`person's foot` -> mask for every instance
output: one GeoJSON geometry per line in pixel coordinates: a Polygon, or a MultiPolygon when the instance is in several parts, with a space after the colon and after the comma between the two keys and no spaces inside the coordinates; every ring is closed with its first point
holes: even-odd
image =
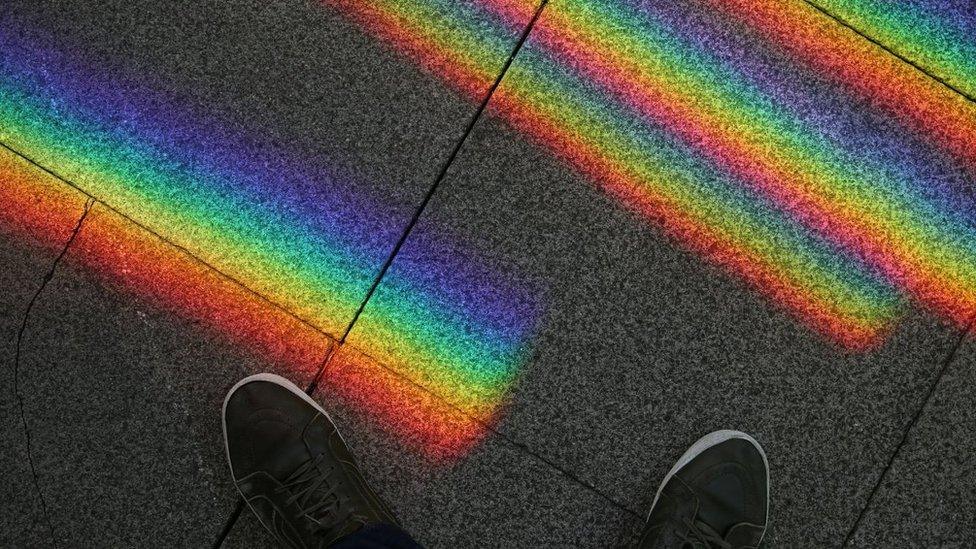
{"type": "Polygon", "coordinates": [[[767,459],[760,445],[749,435],[737,431],[723,430],[706,435],[691,446],[668,473],[658,490],[638,545],[642,549],[683,548],[703,548],[742,549],[759,547],[765,532],[768,515],[769,476],[767,459]]]}
{"type": "Polygon", "coordinates": [[[228,460],[235,483],[245,501],[267,529],[284,545],[298,548],[325,547],[367,525],[397,523],[389,509],[367,485],[338,431],[326,412],[306,394],[284,378],[269,374],[259,374],[243,379],[230,390],[223,404],[223,427],[228,460]]]}

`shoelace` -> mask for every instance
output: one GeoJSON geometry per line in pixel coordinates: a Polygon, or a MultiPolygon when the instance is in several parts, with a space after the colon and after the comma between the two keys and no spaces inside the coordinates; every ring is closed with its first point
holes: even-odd
{"type": "Polygon", "coordinates": [[[700,521],[690,519],[686,517],[682,519],[688,527],[688,533],[680,535],[683,544],[694,548],[719,549],[732,549],[732,545],[708,525],[700,521]]]}
{"type": "Polygon", "coordinates": [[[343,500],[337,492],[338,479],[333,467],[323,473],[318,467],[324,458],[324,454],[320,454],[298,467],[283,483],[278,492],[291,492],[290,497],[285,501],[289,505],[297,503],[300,509],[298,515],[313,522],[313,531],[317,534],[328,535],[355,517],[351,512],[343,508],[343,500]]]}

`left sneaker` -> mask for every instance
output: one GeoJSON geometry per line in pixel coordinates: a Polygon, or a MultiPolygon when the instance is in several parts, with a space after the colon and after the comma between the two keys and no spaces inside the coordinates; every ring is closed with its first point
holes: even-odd
{"type": "Polygon", "coordinates": [[[391,511],[368,486],[346,445],[326,412],[300,389],[284,378],[269,373],[246,377],[230,390],[223,404],[223,426],[227,455],[234,481],[243,498],[265,527],[285,546],[304,549],[326,547],[368,525],[388,524],[399,526],[391,511]]]}
{"type": "Polygon", "coordinates": [[[769,471],[767,459],[760,445],[750,436],[739,431],[723,430],[708,434],[693,444],[670,470],[659,488],[638,546],[642,549],[690,548],[695,549],[753,549],[759,546],[764,536],[768,518],[769,490],[769,471]]]}

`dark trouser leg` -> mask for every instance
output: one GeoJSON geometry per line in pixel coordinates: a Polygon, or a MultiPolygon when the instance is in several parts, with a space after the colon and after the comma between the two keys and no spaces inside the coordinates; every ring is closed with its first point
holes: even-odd
{"type": "Polygon", "coordinates": [[[371,524],[333,544],[330,549],[421,549],[420,545],[404,530],[396,526],[388,524],[371,524]]]}

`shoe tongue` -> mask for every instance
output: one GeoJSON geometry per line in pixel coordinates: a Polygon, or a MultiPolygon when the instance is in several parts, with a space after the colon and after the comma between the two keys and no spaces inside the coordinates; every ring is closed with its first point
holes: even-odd
{"type": "Polygon", "coordinates": [[[697,492],[704,501],[699,510],[699,518],[717,532],[723,534],[744,519],[741,513],[740,508],[747,496],[747,492],[739,478],[733,475],[717,475],[714,479],[697,492]]]}
{"type": "Polygon", "coordinates": [[[264,415],[259,421],[255,421],[251,427],[250,434],[253,440],[259,440],[263,443],[252,446],[251,451],[255,462],[260,464],[265,471],[279,480],[287,478],[296,468],[309,459],[309,454],[301,438],[301,426],[296,426],[290,423],[288,416],[271,412],[264,415]]]}

